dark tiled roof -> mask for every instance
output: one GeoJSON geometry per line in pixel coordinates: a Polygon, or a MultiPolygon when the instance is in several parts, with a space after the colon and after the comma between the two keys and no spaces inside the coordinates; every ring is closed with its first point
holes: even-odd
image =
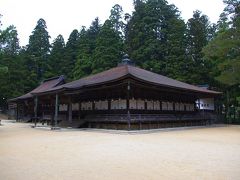
{"type": "Polygon", "coordinates": [[[33,96],[32,94],[36,93],[40,93],[44,92],[48,90],[64,83],[65,83],[64,78],[64,76],[57,76],[59,77],[55,77],[44,80],[39,86],[28,93],[23,95],[10,100],[8,101],[26,100],[24,99],[32,98],[33,96]]]}
{"type": "Polygon", "coordinates": [[[124,65],[122,66],[116,67],[106,71],[93,75],[84,78],[53,88],[47,90],[46,92],[53,92],[59,90],[72,90],[79,89],[83,87],[100,84],[103,84],[109,82],[114,81],[129,75],[137,79],[148,83],[152,83],[159,86],[178,89],[186,90],[191,91],[202,93],[211,94],[220,94],[220,92],[213,91],[202,88],[182,82],[151,72],[134,66],[124,65]]]}
{"type": "Polygon", "coordinates": [[[188,90],[205,93],[211,93],[218,94],[221,92],[218,92],[210,90],[189,84],[176,80],[169,78],[165,76],[154,73],[146,70],[131,66],[129,66],[128,69],[129,69],[129,73],[135,77],[145,81],[147,81],[155,84],[158,85],[175,88],[180,89],[188,90]]]}

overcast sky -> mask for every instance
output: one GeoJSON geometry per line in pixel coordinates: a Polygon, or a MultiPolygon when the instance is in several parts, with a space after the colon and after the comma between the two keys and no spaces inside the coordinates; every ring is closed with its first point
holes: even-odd
{"type": "MultiPolygon", "coordinates": [[[[75,29],[79,30],[82,25],[88,27],[95,18],[95,17],[99,17],[102,24],[109,16],[111,9],[113,5],[118,4],[122,6],[125,13],[131,13],[133,10],[132,0],[0,0],[0,12],[3,16],[1,19],[4,28],[12,24],[16,26],[18,32],[21,45],[26,45],[31,34],[36,25],[38,19],[42,18],[46,21],[48,29],[47,29],[52,39],[56,38],[58,34],[62,34],[66,42],[71,32],[75,29]]],[[[182,16],[186,22],[187,18],[191,18],[194,10],[198,9],[200,10],[209,17],[211,22],[217,22],[219,15],[223,11],[224,5],[221,0],[167,0],[170,4],[172,3],[176,5],[182,13],[182,16]]]]}

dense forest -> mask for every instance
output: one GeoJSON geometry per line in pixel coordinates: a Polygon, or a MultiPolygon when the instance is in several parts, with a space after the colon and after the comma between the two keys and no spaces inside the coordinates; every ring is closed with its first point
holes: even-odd
{"type": "Polygon", "coordinates": [[[137,66],[157,73],[189,83],[199,85],[207,84],[210,88],[224,92],[223,101],[227,110],[228,117],[240,111],[238,108],[240,102],[240,0],[224,0],[225,8],[216,24],[211,23],[206,15],[202,14],[199,10],[194,11],[192,17],[185,22],[182,18],[178,8],[164,0],[134,0],[134,10],[132,14],[128,14],[124,12],[121,6],[117,4],[112,7],[109,17],[102,25],[98,18],[94,19],[89,27],[82,27],[78,29],[74,29],[66,42],[62,35],[58,35],[50,44],[50,36],[47,30],[47,22],[43,19],[39,19],[29,38],[29,43],[24,47],[20,47],[16,26],[12,25],[3,29],[0,21],[0,107],[6,107],[7,99],[21,95],[31,90],[35,87],[44,79],[55,76],[64,75],[70,81],[92,74],[97,73],[116,66],[118,62],[122,59],[123,54],[127,53],[137,66]]]}

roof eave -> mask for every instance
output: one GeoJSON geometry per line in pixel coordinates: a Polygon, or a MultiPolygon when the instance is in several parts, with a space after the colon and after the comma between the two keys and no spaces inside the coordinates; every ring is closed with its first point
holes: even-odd
{"type": "Polygon", "coordinates": [[[129,74],[130,76],[139,81],[150,84],[157,86],[163,87],[170,88],[174,89],[179,90],[189,91],[201,94],[207,94],[217,96],[222,94],[222,92],[212,91],[213,92],[199,91],[193,89],[183,88],[182,88],[174,86],[166,85],[152,82],[144,80],[135,76],[131,74],[129,74]]]}

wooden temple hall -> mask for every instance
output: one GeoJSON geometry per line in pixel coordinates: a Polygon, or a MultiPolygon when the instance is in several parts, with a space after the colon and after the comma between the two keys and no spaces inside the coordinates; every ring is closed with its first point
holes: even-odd
{"type": "Polygon", "coordinates": [[[211,123],[216,120],[216,116],[214,102],[222,93],[205,89],[166,77],[137,67],[132,62],[129,58],[125,55],[121,63],[116,67],[103,72],[80,79],[66,84],[63,76],[48,79],[42,82],[37,88],[22,96],[9,100],[9,111],[11,116],[16,116],[17,120],[30,121],[37,123],[46,123],[53,127],[95,128],[118,129],[126,129],[130,130],[160,128],[169,127],[204,125],[211,123]],[[205,98],[209,104],[205,105],[200,108],[199,101],[204,102],[205,98]],[[204,110],[204,106],[209,107],[204,110]]]}

